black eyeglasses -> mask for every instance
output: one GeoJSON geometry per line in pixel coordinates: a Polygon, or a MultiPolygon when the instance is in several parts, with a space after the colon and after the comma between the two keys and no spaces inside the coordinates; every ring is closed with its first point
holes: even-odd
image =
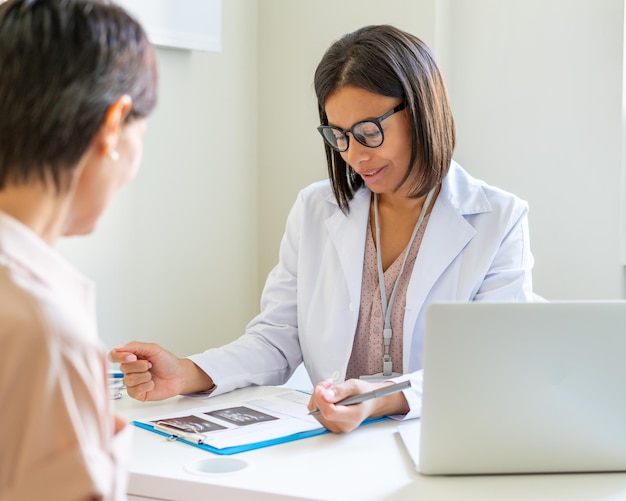
{"type": "Polygon", "coordinates": [[[348,131],[361,144],[367,147],[374,148],[381,146],[384,140],[384,134],[381,126],[381,122],[390,116],[406,108],[407,102],[405,101],[388,112],[377,118],[370,119],[355,123],[349,130],[344,130],[334,126],[322,125],[318,126],[317,128],[327,144],[333,149],[338,152],[345,152],[349,146],[349,142],[348,131]]]}

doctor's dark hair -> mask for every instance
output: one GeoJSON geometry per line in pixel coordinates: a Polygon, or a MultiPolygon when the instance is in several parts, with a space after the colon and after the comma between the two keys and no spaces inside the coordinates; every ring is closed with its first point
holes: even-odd
{"type": "MultiPolygon", "coordinates": [[[[314,82],[321,125],[329,125],[324,106],[328,97],[342,88],[355,87],[377,94],[406,100],[412,131],[412,146],[410,167],[397,188],[405,183],[409,183],[411,195],[416,198],[422,196],[443,180],[449,169],[455,144],[455,127],[447,92],[442,76],[429,49],[419,38],[388,25],[377,25],[364,27],[346,35],[331,45],[324,55],[315,72],[314,82]]],[[[338,153],[325,144],[327,163],[329,176],[337,202],[344,213],[349,213],[349,204],[355,193],[364,183],[338,153]]]]}
{"type": "Polygon", "coordinates": [[[148,116],[157,103],[157,66],[154,51],[141,25],[120,7],[106,0],[10,0],[0,4],[0,190],[8,183],[20,185],[37,179],[45,184],[52,183],[57,191],[65,189],[69,178],[67,174],[73,170],[102,126],[108,109],[120,96],[129,95],[132,100],[132,108],[125,122],[148,116]]]}

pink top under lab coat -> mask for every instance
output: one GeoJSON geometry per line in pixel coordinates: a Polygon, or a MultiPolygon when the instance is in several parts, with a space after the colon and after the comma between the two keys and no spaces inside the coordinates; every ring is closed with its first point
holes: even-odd
{"type": "Polygon", "coordinates": [[[0,211],[0,500],[74,500],[95,499],[114,500],[125,499],[127,459],[129,455],[130,437],[128,426],[114,437],[114,416],[106,384],[106,362],[104,349],[98,338],[95,317],[93,284],[80,274],[31,230],[0,211]]]}

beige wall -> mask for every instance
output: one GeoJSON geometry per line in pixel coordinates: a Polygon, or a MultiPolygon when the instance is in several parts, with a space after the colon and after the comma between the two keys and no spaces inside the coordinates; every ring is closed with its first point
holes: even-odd
{"type": "Polygon", "coordinates": [[[286,213],[299,188],[326,175],[321,142],[314,130],[317,118],[311,81],[314,69],[327,45],[345,32],[369,23],[393,23],[418,35],[433,48],[447,82],[458,127],[458,144],[454,158],[474,175],[521,196],[530,202],[531,245],[536,259],[534,278],[537,291],[549,298],[619,298],[624,296],[623,237],[626,233],[623,215],[626,202],[622,194],[622,125],[624,0],[422,0],[418,1],[318,0],[311,2],[259,0],[260,63],[259,80],[259,116],[268,118],[259,131],[260,228],[263,232],[259,256],[261,277],[273,264],[286,213]],[[270,135],[279,128],[283,131],[278,141],[270,135]]]}
{"type": "Polygon", "coordinates": [[[257,103],[257,4],[248,0],[226,0],[222,2],[223,32],[223,49],[221,53],[189,51],[159,48],[157,52],[161,71],[160,102],[149,122],[141,171],[134,182],[123,189],[95,234],[83,239],[71,239],[62,243],[61,249],[98,284],[98,308],[101,336],[108,347],[133,339],[156,341],[184,356],[226,342],[242,332],[248,319],[258,310],[257,257],[257,142],[256,125],[257,103]]]}
{"type": "Polygon", "coordinates": [[[550,299],[622,298],[624,285],[621,238],[626,231],[622,215],[626,201],[622,197],[623,81],[624,0],[443,0],[441,54],[458,126],[458,143],[455,158],[477,176],[528,199],[532,250],[536,259],[534,278],[536,290],[550,299]]]}
{"type": "Polygon", "coordinates": [[[287,214],[299,190],[311,182],[326,178],[327,174],[322,140],[315,128],[319,125],[319,121],[313,83],[315,68],[329,45],[344,34],[367,24],[392,24],[417,34],[430,44],[434,35],[434,2],[430,0],[392,0],[383,2],[368,0],[317,0],[313,2],[286,0],[259,0],[259,133],[259,225],[261,232],[259,255],[259,274],[261,282],[276,262],[279,243],[287,214]]]}
{"type": "Polygon", "coordinates": [[[223,52],[211,53],[158,49],[162,78],[160,106],[149,124],[142,170],[137,180],[120,194],[95,236],[63,242],[60,249],[98,283],[101,335],[108,347],[134,338],[157,341],[183,356],[237,337],[258,307],[259,294],[267,272],[274,264],[287,213],[300,187],[327,176],[322,143],[315,130],[318,120],[312,82],[314,69],[329,44],[344,33],[366,24],[391,23],[417,34],[432,46],[447,80],[458,125],[457,160],[478,177],[516,193],[530,202],[531,244],[537,261],[535,279],[538,291],[550,298],[624,298],[621,237],[626,234],[622,217],[625,205],[622,193],[623,0],[315,0],[223,0],[223,52]]]}

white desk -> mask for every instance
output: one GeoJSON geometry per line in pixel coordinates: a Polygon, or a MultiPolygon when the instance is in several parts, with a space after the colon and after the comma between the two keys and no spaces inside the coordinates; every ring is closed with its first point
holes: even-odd
{"type": "MultiPolygon", "coordinates": [[[[160,435],[138,428],[133,428],[134,446],[128,492],[130,501],[155,499],[160,500],[195,501],[202,499],[215,499],[267,501],[296,500],[388,500],[409,501],[457,500],[506,501],[527,500],[609,501],[626,500],[626,473],[587,474],[426,477],[416,472],[397,431],[398,422],[386,421],[362,427],[351,433],[342,435],[328,434],[229,456],[221,456],[184,444],[168,441],[160,435]],[[199,460],[219,457],[243,459],[249,464],[239,471],[222,475],[191,473],[184,469],[199,460]]],[[[117,412],[128,420],[144,418],[205,405],[252,398],[277,389],[256,387],[236,391],[207,401],[178,397],[161,402],[140,403],[125,395],[116,404],[117,412]]]]}

